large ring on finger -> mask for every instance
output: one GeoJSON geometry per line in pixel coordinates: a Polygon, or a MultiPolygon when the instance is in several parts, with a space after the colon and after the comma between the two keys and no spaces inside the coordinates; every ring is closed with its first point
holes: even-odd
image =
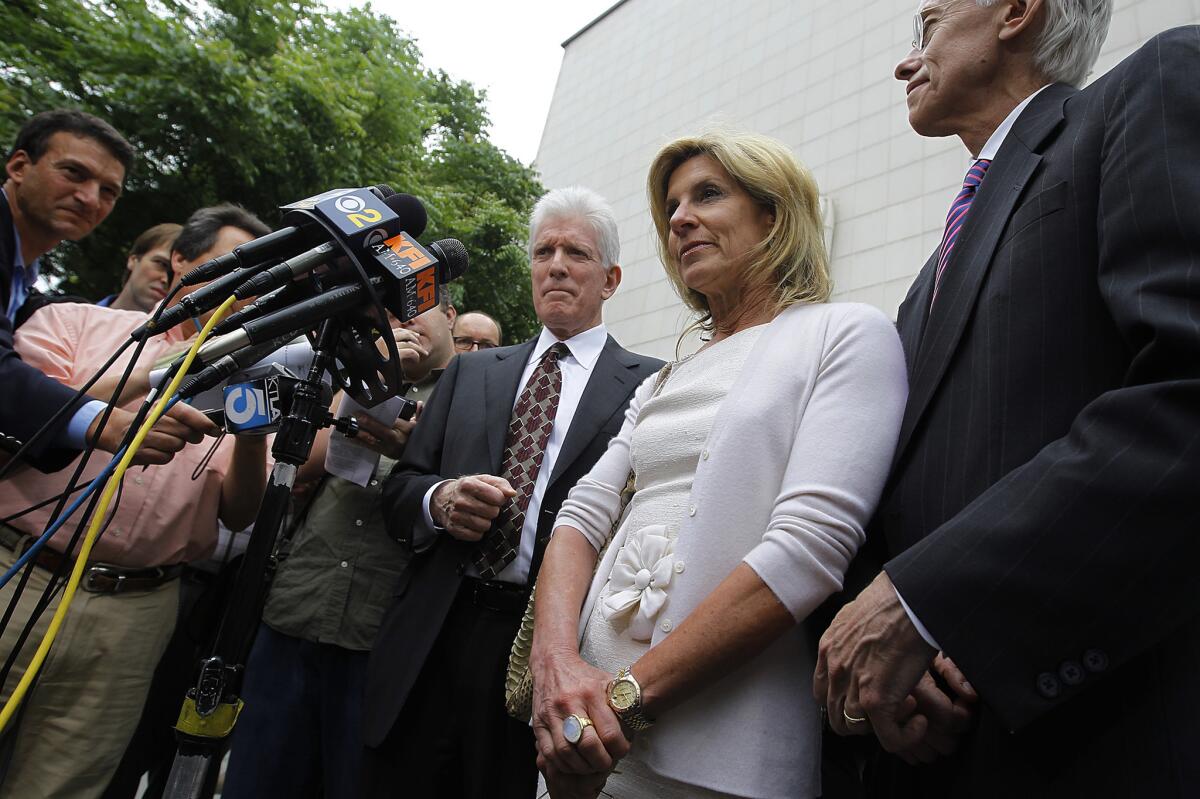
{"type": "Polygon", "coordinates": [[[584,731],[587,727],[593,726],[593,721],[585,716],[575,714],[571,714],[564,719],[563,724],[563,734],[568,743],[576,746],[582,738],[584,731]]]}
{"type": "Polygon", "coordinates": [[[867,720],[866,717],[857,717],[851,716],[846,710],[843,706],[843,716],[846,722],[850,724],[859,724],[864,722],[867,720]]]}

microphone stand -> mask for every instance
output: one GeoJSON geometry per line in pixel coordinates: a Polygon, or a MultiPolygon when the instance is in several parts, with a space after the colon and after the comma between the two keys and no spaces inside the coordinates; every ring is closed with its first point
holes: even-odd
{"type": "Polygon", "coordinates": [[[163,795],[169,799],[198,799],[212,795],[220,762],[242,706],[240,691],[245,664],[256,634],[274,567],[273,549],[288,510],[297,469],[308,459],[317,431],[330,425],[352,437],[358,430],[353,418],[334,420],[322,397],[322,375],[332,369],[343,324],[333,317],[322,322],[314,348],[314,358],[305,378],[298,384],[289,412],[281,421],[272,449],[275,463],[249,539],[248,546],[234,582],[230,603],[221,624],[211,656],[201,662],[196,682],[187,692],[176,727],[179,744],[163,795]]]}

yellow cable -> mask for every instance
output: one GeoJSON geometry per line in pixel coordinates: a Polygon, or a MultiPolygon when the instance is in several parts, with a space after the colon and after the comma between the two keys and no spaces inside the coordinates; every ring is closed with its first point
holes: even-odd
{"type": "Polygon", "coordinates": [[[131,461],[152,427],[162,415],[167,404],[188,372],[200,347],[213,329],[237,299],[231,295],[212,315],[189,350],[181,367],[154,405],[106,484],[59,604],[38,648],[7,703],[0,712],[0,733],[4,730],[26,693],[49,651],[57,634],[87,565],[87,560],[113,497],[131,461]]]}

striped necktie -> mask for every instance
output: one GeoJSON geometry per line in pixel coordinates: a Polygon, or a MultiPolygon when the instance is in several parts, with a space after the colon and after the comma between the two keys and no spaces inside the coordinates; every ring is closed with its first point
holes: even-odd
{"type": "Polygon", "coordinates": [[[981,159],[972,164],[965,177],[960,191],[952,204],[948,213],[935,275],[934,288],[930,304],[931,310],[936,299],[941,280],[972,202],[991,162],[990,160],[981,159]]]}

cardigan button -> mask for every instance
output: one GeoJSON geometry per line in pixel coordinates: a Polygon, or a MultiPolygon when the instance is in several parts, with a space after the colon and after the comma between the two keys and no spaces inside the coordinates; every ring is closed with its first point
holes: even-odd
{"type": "Polygon", "coordinates": [[[665,632],[669,633],[673,628],[673,624],[670,619],[665,619],[661,624],[661,629],[665,632]]]}
{"type": "Polygon", "coordinates": [[[676,561],[673,568],[676,574],[682,574],[685,570],[685,566],[684,562],[680,561],[676,561]]]}
{"type": "Polygon", "coordinates": [[[689,506],[688,515],[694,517],[697,510],[695,504],[689,506]]]}

